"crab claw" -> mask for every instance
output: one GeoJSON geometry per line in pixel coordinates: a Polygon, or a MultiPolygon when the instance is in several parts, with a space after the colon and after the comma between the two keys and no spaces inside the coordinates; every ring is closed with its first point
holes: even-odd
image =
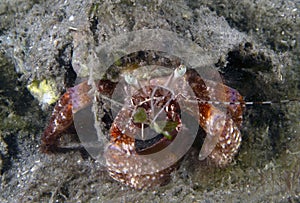
{"type": "Polygon", "coordinates": [[[74,111],[77,111],[82,108],[86,105],[91,102],[91,99],[87,92],[92,88],[86,83],[88,82],[83,82],[78,85],[68,89],[61,97],[56,104],[53,111],[50,119],[49,124],[44,131],[41,141],[42,141],[41,146],[41,150],[45,153],[54,152],[58,147],[59,141],[60,136],[61,138],[61,133],[68,129],[73,123],[73,115],[74,111]]]}
{"type": "Polygon", "coordinates": [[[44,131],[42,138],[41,148],[42,152],[46,153],[49,152],[53,152],[56,148],[58,144],[58,141],[60,137],[62,132],[66,130],[73,122],[72,109],[72,103],[70,91],[69,89],[66,93],[64,93],[55,106],[50,119],[49,124],[44,131]]]}
{"type": "MultiPolygon", "coordinates": [[[[199,115],[198,120],[200,125],[207,134],[199,154],[199,160],[207,159],[220,167],[223,167],[229,164],[237,153],[241,143],[241,134],[239,128],[241,126],[243,107],[244,102],[242,97],[238,92],[238,91],[223,84],[208,80],[203,79],[193,70],[189,70],[187,73],[186,78],[194,92],[197,98],[198,102],[199,115]],[[212,90],[208,91],[209,86],[212,90]]],[[[190,114],[196,116],[194,111],[189,111],[190,114]]]]}
{"type": "MultiPolygon", "coordinates": [[[[89,93],[92,87],[85,81],[73,87],[68,89],[61,97],[56,104],[53,111],[50,119],[49,124],[44,131],[42,138],[41,147],[42,152],[47,153],[53,152],[57,150],[59,142],[59,139],[64,131],[68,129],[73,123],[73,114],[74,114],[87,105],[91,103],[91,97],[89,93]]],[[[112,82],[108,80],[100,80],[97,84],[98,91],[104,95],[110,96],[113,92],[116,83],[112,82]]]]}

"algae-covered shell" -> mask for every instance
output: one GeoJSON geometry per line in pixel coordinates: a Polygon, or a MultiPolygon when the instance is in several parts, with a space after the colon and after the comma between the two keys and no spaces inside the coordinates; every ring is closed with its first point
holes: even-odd
{"type": "Polygon", "coordinates": [[[51,79],[45,79],[41,81],[36,80],[32,81],[28,86],[27,84],[27,88],[33,96],[34,97],[39,101],[43,108],[44,107],[54,103],[58,100],[59,96],[55,81],[51,79]]]}

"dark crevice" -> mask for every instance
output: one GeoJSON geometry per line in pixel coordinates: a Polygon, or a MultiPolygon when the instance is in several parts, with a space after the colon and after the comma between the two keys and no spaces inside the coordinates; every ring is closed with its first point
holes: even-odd
{"type": "MultiPolygon", "coordinates": [[[[219,62],[216,66],[220,68],[222,76],[226,85],[236,89],[241,93],[246,101],[254,102],[271,101],[278,101],[280,94],[275,83],[268,84],[261,78],[259,73],[263,72],[272,74],[272,67],[273,67],[271,58],[260,52],[255,52],[251,43],[247,42],[246,43],[233,50],[229,51],[226,59],[226,63],[219,62]]],[[[264,145],[266,152],[265,156],[268,158],[272,158],[285,149],[280,145],[284,142],[280,136],[282,136],[281,127],[285,123],[284,110],[280,105],[269,105],[255,104],[246,106],[244,113],[244,118],[247,118],[246,124],[247,123],[251,124],[252,128],[264,128],[269,129],[267,141],[264,145]]],[[[251,137],[252,135],[242,129],[244,144],[248,140],[257,140],[251,142],[259,142],[261,138],[251,137]]]]}
{"type": "Polygon", "coordinates": [[[100,44],[99,43],[98,35],[97,33],[97,29],[99,22],[97,17],[95,15],[94,17],[90,19],[90,29],[93,35],[93,39],[94,39],[96,45],[100,44]]]}
{"type": "Polygon", "coordinates": [[[18,158],[19,150],[17,136],[10,134],[12,135],[6,136],[8,137],[3,138],[4,142],[8,145],[7,151],[9,152],[5,155],[3,155],[3,167],[0,174],[2,174],[6,171],[7,171],[12,167],[13,163],[13,159],[17,159],[18,158]]]}
{"type": "Polygon", "coordinates": [[[67,87],[72,87],[74,84],[77,76],[72,66],[73,47],[74,46],[70,43],[66,43],[59,51],[58,49],[58,54],[55,58],[58,63],[65,71],[64,80],[66,88],[67,87]]]}

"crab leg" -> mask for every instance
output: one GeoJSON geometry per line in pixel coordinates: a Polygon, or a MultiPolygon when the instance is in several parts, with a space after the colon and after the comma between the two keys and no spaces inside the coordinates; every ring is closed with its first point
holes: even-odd
{"type": "MultiPolygon", "coordinates": [[[[41,148],[43,152],[47,153],[48,152],[53,152],[57,148],[59,143],[59,139],[61,136],[63,131],[67,130],[73,123],[73,114],[79,110],[83,108],[91,102],[91,97],[88,92],[91,90],[91,86],[86,81],[79,84],[67,90],[58,101],[55,106],[50,119],[49,124],[44,131],[42,138],[41,148]]],[[[112,82],[107,80],[100,80],[98,83],[98,89],[101,94],[110,96],[112,93],[115,85],[116,84],[112,82]]]]}

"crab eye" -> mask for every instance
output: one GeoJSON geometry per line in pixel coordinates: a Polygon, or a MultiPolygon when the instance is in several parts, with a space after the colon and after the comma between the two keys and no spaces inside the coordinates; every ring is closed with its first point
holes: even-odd
{"type": "Polygon", "coordinates": [[[181,64],[180,66],[176,68],[174,72],[174,76],[175,78],[182,77],[186,72],[186,66],[181,64]]]}
{"type": "Polygon", "coordinates": [[[130,74],[126,74],[125,73],[124,78],[127,84],[128,83],[129,85],[138,86],[138,82],[137,78],[130,74]]]}
{"type": "Polygon", "coordinates": [[[185,75],[187,69],[186,66],[181,64],[182,65],[178,66],[170,76],[166,82],[165,82],[164,86],[167,87],[173,87],[178,79],[185,75]]]}

